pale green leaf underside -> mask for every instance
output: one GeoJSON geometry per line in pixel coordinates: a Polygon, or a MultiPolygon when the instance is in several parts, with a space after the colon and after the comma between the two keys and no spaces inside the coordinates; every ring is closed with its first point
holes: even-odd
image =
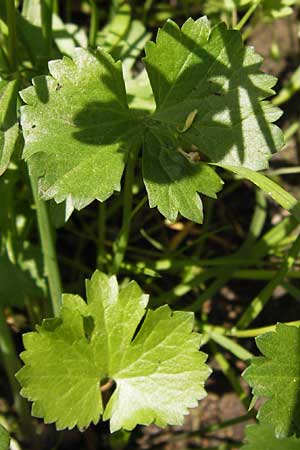
{"type": "Polygon", "coordinates": [[[246,437],[245,439],[246,443],[242,446],[241,450],[299,450],[300,446],[300,440],[294,437],[285,438],[281,439],[277,439],[274,434],[274,430],[267,424],[258,424],[254,425],[251,425],[246,428],[246,437]]]}
{"type": "Polygon", "coordinates": [[[9,449],[10,439],[9,433],[7,431],[1,424],[0,426],[0,450],[7,450],[9,449]]]}
{"type": "Polygon", "coordinates": [[[97,270],[86,285],[87,303],[78,296],[64,295],[62,309],[59,319],[46,319],[36,332],[29,333],[24,336],[25,353],[20,354],[25,364],[16,376],[22,386],[21,394],[33,402],[33,415],[44,418],[47,423],[55,422],[58,429],[77,427],[85,428],[92,422],[97,423],[103,411],[103,407],[100,393],[100,382],[108,378],[115,379],[116,389],[112,395],[104,412],[104,420],[110,419],[111,432],[123,428],[131,430],[138,424],[147,424],[154,423],[161,425],[182,423],[183,415],[187,413],[187,408],[197,406],[197,401],[205,395],[204,382],[210,372],[205,363],[206,355],[199,351],[200,335],[192,332],[193,322],[193,314],[184,312],[171,312],[167,305],[154,311],[148,311],[140,330],[134,338],[136,330],[145,313],[148,298],[134,281],[119,290],[116,278],[107,276],[97,270]]]}
{"type": "Polygon", "coordinates": [[[188,19],[181,29],[172,21],[168,21],[158,33],[156,43],[150,42],[146,45],[146,55],[145,62],[157,106],[153,119],[174,132],[183,128],[188,115],[195,110],[199,111],[191,127],[181,136],[188,145],[194,145],[213,162],[249,167],[255,170],[267,168],[269,156],[283,145],[283,138],[280,129],[271,123],[280,118],[281,112],[269,103],[262,100],[273,94],[272,88],[277,80],[273,77],[260,72],[261,58],[250,48],[244,46],[239,31],[228,30],[224,24],[210,29],[208,20],[204,17],[196,21],[188,19]]]}
{"type": "Polygon", "coordinates": [[[22,91],[21,95],[26,104],[21,110],[21,120],[25,141],[24,158],[28,161],[31,172],[40,179],[39,191],[45,199],[53,198],[59,203],[67,199],[79,210],[95,199],[104,201],[116,190],[120,190],[120,181],[128,151],[139,137],[135,121],[127,106],[126,93],[120,63],[114,63],[110,56],[99,50],[94,54],[82,49],[76,49],[73,59],[65,58],[48,63],[51,76],[34,78],[32,86],[22,91]]]}
{"type": "Polygon", "coordinates": [[[258,348],[264,356],[254,358],[251,363],[250,367],[245,371],[244,376],[246,380],[252,388],[253,394],[258,397],[265,397],[269,400],[260,408],[258,415],[259,419],[264,423],[270,424],[274,428],[276,437],[281,438],[287,437],[293,434],[300,435],[300,355],[299,351],[300,345],[300,329],[282,324],[278,324],[275,332],[270,332],[260,336],[256,340],[258,348]]]}
{"type": "Polygon", "coordinates": [[[200,163],[192,163],[188,161],[187,156],[179,152],[173,142],[168,135],[162,133],[157,129],[155,133],[153,130],[146,135],[144,143],[143,168],[143,175],[148,194],[150,207],[157,206],[159,211],[171,221],[175,221],[179,212],[185,217],[197,223],[202,223],[203,219],[203,215],[202,202],[198,193],[201,193],[211,197],[216,198],[216,194],[222,187],[223,182],[218,176],[213,169],[206,164],[200,163]]]}

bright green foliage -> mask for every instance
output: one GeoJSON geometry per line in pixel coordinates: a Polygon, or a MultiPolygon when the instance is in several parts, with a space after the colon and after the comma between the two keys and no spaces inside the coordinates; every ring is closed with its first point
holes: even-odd
{"type": "Polygon", "coordinates": [[[50,62],[49,67],[52,77],[38,77],[34,79],[34,86],[22,91],[22,98],[27,104],[22,111],[22,126],[26,144],[24,152],[25,159],[29,159],[30,170],[35,176],[42,177],[40,187],[44,198],[53,198],[59,203],[69,197],[76,208],[81,209],[95,199],[104,201],[116,190],[120,190],[120,181],[129,147],[134,145],[137,131],[135,121],[127,106],[125,89],[120,63],[114,63],[111,57],[99,50],[95,55],[79,48],[75,52],[73,61],[67,58],[50,62]]]}
{"type": "Polygon", "coordinates": [[[274,430],[269,425],[265,424],[258,424],[254,425],[251,425],[246,428],[246,439],[245,437],[246,444],[242,446],[242,450],[299,450],[300,446],[300,442],[298,438],[293,437],[278,439],[274,436],[274,430]]]}
{"type": "MultiPolygon", "coordinates": [[[[52,61],[49,66],[51,76],[35,78],[32,86],[22,92],[22,98],[27,104],[22,110],[22,124],[25,140],[24,158],[28,160],[31,172],[40,179],[40,192],[44,199],[54,198],[57,203],[67,200],[78,210],[95,199],[103,201],[120,188],[120,181],[128,152],[144,145],[143,175],[151,206],[156,206],[169,219],[174,221],[178,213],[197,222],[202,222],[202,205],[199,193],[215,197],[222,183],[210,168],[194,159],[183,154],[194,150],[215,162],[247,167],[256,170],[267,168],[270,155],[282,146],[282,132],[272,123],[281,116],[279,110],[263,100],[273,94],[275,78],[260,72],[261,59],[249,48],[244,47],[240,34],[221,25],[211,29],[205,17],[196,21],[188,19],[181,29],[171,20],[158,32],[156,43],[147,42],[145,63],[156,103],[156,111],[150,115],[152,105],[150,99],[146,72],[136,80],[137,88],[128,74],[128,60],[125,46],[110,48],[111,53],[125,59],[124,68],[129,94],[127,99],[120,65],[101,49],[94,54],[78,48],[72,60],[52,61]]],[[[141,27],[138,36],[143,43],[147,38],[141,27]]],[[[132,51],[129,42],[127,53],[132,51]]],[[[137,45],[135,52],[141,51],[137,45]]]]}
{"type": "Polygon", "coordinates": [[[7,450],[9,449],[10,439],[9,434],[5,428],[1,425],[0,426],[0,450],[7,450]]]}
{"type": "Polygon", "coordinates": [[[4,173],[7,168],[14,150],[16,146],[19,132],[19,127],[17,121],[17,103],[18,81],[12,81],[8,82],[0,79],[0,176],[4,173]]]}
{"type": "MultiPolygon", "coordinates": [[[[262,20],[272,20],[287,16],[293,13],[292,7],[297,3],[296,0],[262,0],[260,5],[262,10],[262,20]]],[[[255,0],[252,0],[253,4],[255,0]]]]}
{"type": "Polygon", "coordinates": [[[267,423],[274,427],[276,438],[282,438],[290,436],[295,432],[298,437],[300,434],[300,356],[299,352],[300,344],[300,332],[299,328],[294,327],[283,324],[278,324],[275,332],[270,332],[260,336],[255,340],[259,349],[264,356],[254,358],[251,363],[250,367],[245,371],[244,376],[246,380],[252,388],[253,394],[258,397],[265,397],[269,399],[259,410],[258,417],[263,423],[267,423]]]}
{"type": "Polygon", "coordinates": [[[107,276],[97,270],[86,284],[87,303],[79,296],[65,295],[59,318],[46,320],[33,332],[24,335],[25,352],[20,355],[26,365],[18,372],[17,377],[22,386],[21,394],[33,402],[32,414],[43,419],[48,423],[55,422],[58,429],[77,427],[87,427],[91,422],[97,423],[103,410],[99,384],[110,378],[116,382],[116,387],[104,411],[104,420],[110,419],[111,432],[123,428],[131,430],[138,424],[146,424],[155,423],[161,426],[168,424],[180,424],[189,407],[197,406],[197,401],[205,395],[203,385],[210,371],[205,364],[206,355],[198,351],[201,337],[192,331],[194,314],[185,312],[171,312],[168,306],[161,307],[154,311],[148,311],[141,327],[135,337],[136,330],[144,316],[148,298],[134,281],[119,290],[116,278],[107,276]]]}
{"type": "Polygon", "coordinates": [[[250,47],[244,47],[239,31],[227,30],[224,23],[210,30],[208,19],[202,18],[195,22],[191,19],[187,20],[181,30],[173,21],[168,21],[158,33],[156,44],[149,42],[146,47],[146,57],[145,61],[157,106],[153,119],[164,127],[168,127],[175,133],[178,128],[182,129],[189,114],[197,108],[198,113],[191,127],[181,136],[188,145],[194,145],[212,161],[259,170],[266,168],[268,159],[272,153],[283,144],[280,128],[269,124],[279,118],[282,112],[261,100],[271,95],[276,79],[260,72],[261,59],[250,47]]]}
{"type": "Polygon", "coordinates": [[[143,170],[144,178],[148,193],[150,207],[157,206],[161,213],[172,221],[175,221],[179,211],[185,217],[195,222],[199,222],[199,218],[203,218],[202,205],[201,200],[197,192],[199,192],[211,197],[216,198],[216,194],[221,188],[223,183],[212,168],[206,164],[200,163],[192,163],[182,154],[178,151],[174,151],[174,144],[169,135],[165,135],[159,131],[153,130],[145,136],[145,146],[143,162],[143,170]]]}
{"type": "Polygon", "coordinates": [[[36,262],[33,257],[33,254],[27,256],[25,251],[23,255],[20,255],[20,261],[13,263],[9,258],[6,252],[2,252],[0,255],[0,308],[10,305],[13,306],[23,306],[28,299],[42,297],[43,293],[42,288],[42,280],[39,279],[37,272],[36,262]]]}

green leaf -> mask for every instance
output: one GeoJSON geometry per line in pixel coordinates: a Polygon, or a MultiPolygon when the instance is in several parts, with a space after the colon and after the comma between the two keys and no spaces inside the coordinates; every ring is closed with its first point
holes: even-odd
{"type": "Polygon", "coordinates": [[[8,450],[9,448],[10,442],[10,438],[9,434],[5,428],[0,424],[0,450],[8,450]]]}
{"type": "Polygon", "coordinates": [[[26,300],[33,298],[38,298],[43,296],[42,285],[42,280],[38,278],[36,262],[31,255],[27,255],[27,258],[22,259],[22,255],[20,255],[20,261],[15,263],[11,261],[7,253],[0,253],[0,307],[11,305],[12,306],[23,306],[26,300]]]}
{"type": "Polygon", "coordinates": [[[119,290],[116,278],[107,276],[97,270],[86,284],[87,303],[77,295],[64,295],[60,318],[44,320],[36,331],[24,335],[25,352],[20,355],[26,365],[18,372],[17,377],[22,386],[21,394],[33,402],[33,415],[44,418],[46,423],[55,422],[58,429],[77,426],[81,428],[86,427],[92,422],[97,423],[103,411],[103,406],[100,391],[100,384],[105,383],[108,378],[115,381],[116,387],[105,409],[104,420],[110,419],[111,432],[123,428],[131,430],[138,424],[146,424],[155,423],[161,426],[168,424],[181,424],[188,407],[194,407],[205,394],[203,385],[210,371],[205,364],[206,355],[198,351],[201,337],[192,331],[194,314],[185,312],[172,312],[167,305],[153,311],[149,310],[144,318],[148,298],[134,281],[119,290]]]}
{"type": "MultiPolygon", "coordinates": [[[[296,0],[262,0],[260,7],[262,11],[262,20],[268,21],[281,18],[293,14],[293,8],[291,7],[297,4],[296,0]]],[[[255,0],[252,0],[253,4],[255,0]]]]}
{"type": "Polygon", "coordinates": [[[257,424],[255,425],[251,425],[246,427],[246,435],[245,439],[246,443],[242,446],[242,450],[299,450],[300,442],[298,438],[292,437],[288,438],[278,439],[274,436],[274,430],[267,424],[257,424]]]}
{"type": "Polygon", "coordinates": [[[283,145],[283,138],[280,129],[271,123],[280,117],[282,111],[263,100],[274,93],[272,89],[277,79],[260,71],[262,60],[250,47],[245,47],[239,31],[229,30],[222,24],[210,29],[208,20],[204,17],[196,21],[188,19],[181,29],[170,19],[158,33],[156,43],[147,42],[145,62],[157,106],[153,120],[174,133],[183,129],[187,119],[192,112],[197,110],[197,114],[189,128],[181,136],[187,146],[195,146],[213,162],[248,167],[258,171],[267,167],[269,157],[283,145]]]}
{"type": "Polygon", "coordinates": [[[222,187],[223,182],[214,171],[211,167],[203,163],[192,163],[181,153],[175,150],[175,145],[168,135],[164,134],[158,130],[153,130],[146,135],[144,146],[143,163],[143,175],[148,194],[150,207],[157,206],[159,211],[171,221],[175,221],[177,217],[178,213],[191,220],[198,223],[202,223],[203,217],[202,203],[198,192],[199,192],[211,197],[216,198],[216,194],[222,187]]]}
{"type": "Polygon", "coordinates": [[[141,139],[135,118],[128,109],[125,89],[120,63],[115,63],[110,56],[98,50],[95,54],[77,48],[73,60],[66,58],[49,62],[49,68],[51,76],[34,78],[32,86],[22,91],[21,95],[27,105],[22,107],[21,120],[25,141],[24,155],[34,176],[40,178],[40,193],[44,199],[54,198],[57,204],[67,199],[79,210],[96,199],[104,201],[116,190],[120,190],[120,181],[128,151],[141,139]]]}
{"type": "Polygon", "coordinates": [[[272,180],[261,173],[257,173],[250,169],[243,167],[237,167],[220,164],[217,164],[224,169],[234,173],[244,178],[249,180],[257,186],[262,190],[281,206],[288,211],[300,222],[300,204],[298,200],[292,195],[272,180]]]}
{"type": "MultiPolygon", "coordinates": [[[[132,62],[139,54],[141,45],[148,37],[140,22],[136,33],[129,24],[129,12],[127,4],[119,36],[113,25],[106,37],[111,54],[124,60],[123,68],[126,80],[127,96],[119,62],[115,63],[111,56],[100,50],[93,54],[85,50],[77,49],[73,60],[50,61],[50,77],[35,77],[34,85],[23,91],[22,96],[27,105],[22,109],[21,119],[25,140],[24,158],[28,160],[31,172],[39,179],[39,193],[45,199],[54,199],[58,204],[66,200],[69,208],[82,208],[95,199],[104,201],[116,190],[120,190],[120,181],[129,150],[135,151],[144,141],[143,164],[144,179],[151,206],[156,206],[170,220],[175,220],[178,213],[197,222],[202,222],[203,214],[199,192],[214,198],[221,187],[221,182],[212,168],[195,162],[204,154],[211,162],[258,170],[268,167],[269,156],[283,145],[281,130],[272,123],[280,117],[281,111],[265,100],[274,93],[272,89],[276,79],[260,72],[261,60],[251,48],[244,47],[239,31],[227,29],[224,24],[211,29],[205,17],[198,20],[188,19],[181,29],[171,20],[158,32],[156,43],[148,42],[146,46],[145,70],[135,79],[131,73],[132,62]],[[153,95],[157,108],[153,114],[153,95]],[[197,157],[189,162],[190,155],[197,157]]],[[[116,14],[116,23],[122,19],[116,14]]]]}
{"type": "Polygon", "coordinates": [[[75,48],[79,46],[83,48],[88,48],[88,40],[84,29],[75,24],[71,23],[66,24],[62,21],[60,17],[53,13],[52,22],[52,34],[56,45],[61,53],[68,56],[72,57],[74,53],[75,48]]]}
{"type": "Polygon", "coordinates": [[[18,84],[16,80],[7,82],[0,79],[0,176],[4,173],[8,166],[13,152],[15,150],[19,134],[19,126],[17,120],[17,106],[18,84]]]}
{"type": "Polygon", "coordinates": [[[276,438],[282,438],[290,436],[295,432],[298,437],[300,434],[300,396],[299,392],[300,378],[299,374],[300,358],[299,354],[300,338],[300,329],[292,326],[288,326],[284,324],[278,324],[275,332],[270,332],[262,335],[255,339],[259,349],[264,356],[254,358],[251,363],[250,367],[245,370],[244,377],[251,387],[254,395],[258,397],[267,397],[268,401],[259,409],[258,417],[263,423],[267,423],[274,427],[276,438]]]}

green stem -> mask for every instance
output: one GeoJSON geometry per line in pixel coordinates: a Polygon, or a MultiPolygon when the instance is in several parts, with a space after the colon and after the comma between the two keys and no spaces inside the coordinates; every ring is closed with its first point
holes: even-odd
{"type": "MultiPolygon", "coordinates": [[[[274,270],[253,269],[250,269],[246,270],[239,270],[234,273],[233,272],[232,278],[234,279],[251,280],[271,280],[275,277],[278,272],[274,270]]],[[[299,270],[294,270],[293,272],[292,270],[287,273],[286,274],[286,278],[289,279],[300,279],[300,274],[299,270]]]]}
{"type": "MultiPolygon", "coordinates": [[[[232,335],[239,338],[244,338],[255,337],[265,333],[275,331],[277,326],[276,324],[274,325],[257,328],[245,330],[232,330],[232,335]]],[[[285,325],[291,326],[295,326],[299,327],[300,325],[300,321],[298,320],[299,321],[286,322],[285,325]]]]}
{"type": "Polygon", "coordinates": [[[34,432],[29,411],[28,404],[19,394],[20,389],[15,376],[16,373],[21,367],[15,348],[11,334],[6,322],[2,308],[0,308],[0,351],[5,369],[8,377],[14,401],[14,404],[20,420],[24,434],[30,436],[31,440],[34,440],[34,432]]]}
{"type": "Polygon", "coordinates": [[[97,47],[96,46],[97,34],[98,30],[99,16],[98,6],[97,8],[96,0],[90,0],[91,10],[90,26],[89,37],[89,46],[93,48],[97,47]]]}
{"type": "Polygon", "coordinates": [[[57,15],[59,15],[59,11],[58,0],[53,0],[53,13],[57,15]]]}
{"type": "Polygon", "coordinates": [[[52,44],[52,26],[53,4],[53,0],[42,0],[41,3],[41,7],[42,27],[42,31],[44,39],[45,45],[46,55],[45,55],[47,62],[50,58],[51,60],[52,44]]]}
{"type": "Polygon", "coordinates": [[[66,23],[70,23],[72,20],[72,0],[66,0],[65,12],[66,10],[65,17],[66,23]]]}
{"type": "Polygon", "coordinates": [[[30,174],[30,178],[33,195],[36,208],[39,232],[43,254],[46,274],[48,281],[52,305],[54,315],[57,316],[60,309],[62,293],[60,277],[55,246],[53,240],[53,235],[49,219],[47,207],[44,201],[39,198],[37,187],[37,181],[30,174]]]}
{"type": "Polygon", "coordinates": [[[231,166],[220,164],[212,164],[223,168],[229,171],[234,173],[240,177],[247,179],[257,186],[263,191],[267,194],[277,203],[282,207],[287,210],[300,222],[300,204],[298,200],[279,185],[264,175],[258,172],[252,170],[245,167],[241,167],[231,166]]]}
{"type": "MultiPolygon", "coordinates": [[[[208,434],[226,428],[248,421],[255,418],[257,412],[253,410],[243,415],[239,416],[238,416],[216,424],[209,425],[202,430],[201,429],[201,434],[208,434]]],[[[195,434],[199,433],[198,431],[194,431],[193,434],[195,433],[195,434]]]]}
{"type": "Polygon", "coordinates": [[[99,205],[98,216],[98,250],[97,263],[97,267],[102,271],[103,267],[105,260],[105,246],[106,224],[106,204],[104,203],[100,203],[99,205]]]}
{"type": "Polygon", "coordinates": [[[223,372],[232,386],[238,396],[247,409],[249,405],[246,392],[242,388],[238,378],[234,371],[227,360],[224,356],[218,349],[214,342],[210,341],[210,347],[215,359],[217,362],[220,368],[223,372]]]}
{"type": "Polygon", "coordinates": [[[146,20],[149,12],[152,6],[153,2],[153,0],[147,0],[144,2],[143,11],[143,17],[142,19],[143,23],[146,23],[146,20]]]}
{"type": "Polygon", "coordinates": [[[15,374],[21,367],[16,355],[14,344],[8,327],[6,322],[2,308],[0,308],[0,327],[1,331],[0,336],[0,348],[5,368],[10,384],[13,395],[15,405],[17,410],[19,409],[20,398],[19,393],[19,386],[15,378],[15,374]]]}
{"type": "MultiPolygon", "coordinates": [[[[256,328],[244,330],[239,330],[235,328],[229,329],[219,326],[213,326],[206,324],[203,327],[203,332],[210,334],[211,333],[217,333],[221,335],[229,336],[239,338],[249,338],[256,337],[262,334],[269,332],[275,331],[277,324],[256,328]]],[[[285,325],[291,326],[295,326],[300,327],[300,320],[297,321],[285,322],[285,325]]]]}
{"type": "Polygon", "coordinates": [[[258,6],[260,3],[260,1],[258,1],[252,4],[252,5],[247,11],[242,18],[234,28],[234,29],[239,30],[241,30],[246,23],[255,11],[258,6]]]}
{"type": "Polygon", "coordinates": [[[124,258],[128,242],[130,232],[130,228],[132,216],[133,194],[134,173],[135,161],[135,153],[137,152],[132,151],[129,155],[126,167],[125,180],[123,203],[123,212],[122,227],[120,231],[119,235],[113,245],[114,255],[112,266],[113,272],[117,274],[122,263],[124,258]]]}
{"type": "Polygon", "coordinates": [[[264,287],[258,295],[254,298],[249,306],[245,311],[241,317],[237,324],[237,329],[246,328],[249,324],[255,320],[271,297],[276,287],[282,284],[288,272],[291,270],[300,251],[300,233],[297,238],[294,242],[288,254],[282,263],[280,268],[273,279],[264,287]]]}
{"type": "Polygon", "coordinates": [[[6,0],[6,10],[8,31],[8,57],[10,68],[12,72],[16,72],[18,67],[16,50],[17,48],[17,42],[16,21],[16,17],[15,4],[14,0],[6,0]]]}

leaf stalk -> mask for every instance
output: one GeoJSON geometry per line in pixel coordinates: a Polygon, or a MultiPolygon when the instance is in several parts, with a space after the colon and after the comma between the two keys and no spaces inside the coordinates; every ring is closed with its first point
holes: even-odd
{"type": "Polygon", "coordinates": [[[58,316],[61,304],[62,291],[56,251],[53,239],[53,234],[50,223],[47,207],[44,201],[39,198],[37,186],[37,180],[30,174],[30,180],[36,209],[39,232],[44,260],[45,271],[48,281],[53,312],[55,316],[58,316]]]}

